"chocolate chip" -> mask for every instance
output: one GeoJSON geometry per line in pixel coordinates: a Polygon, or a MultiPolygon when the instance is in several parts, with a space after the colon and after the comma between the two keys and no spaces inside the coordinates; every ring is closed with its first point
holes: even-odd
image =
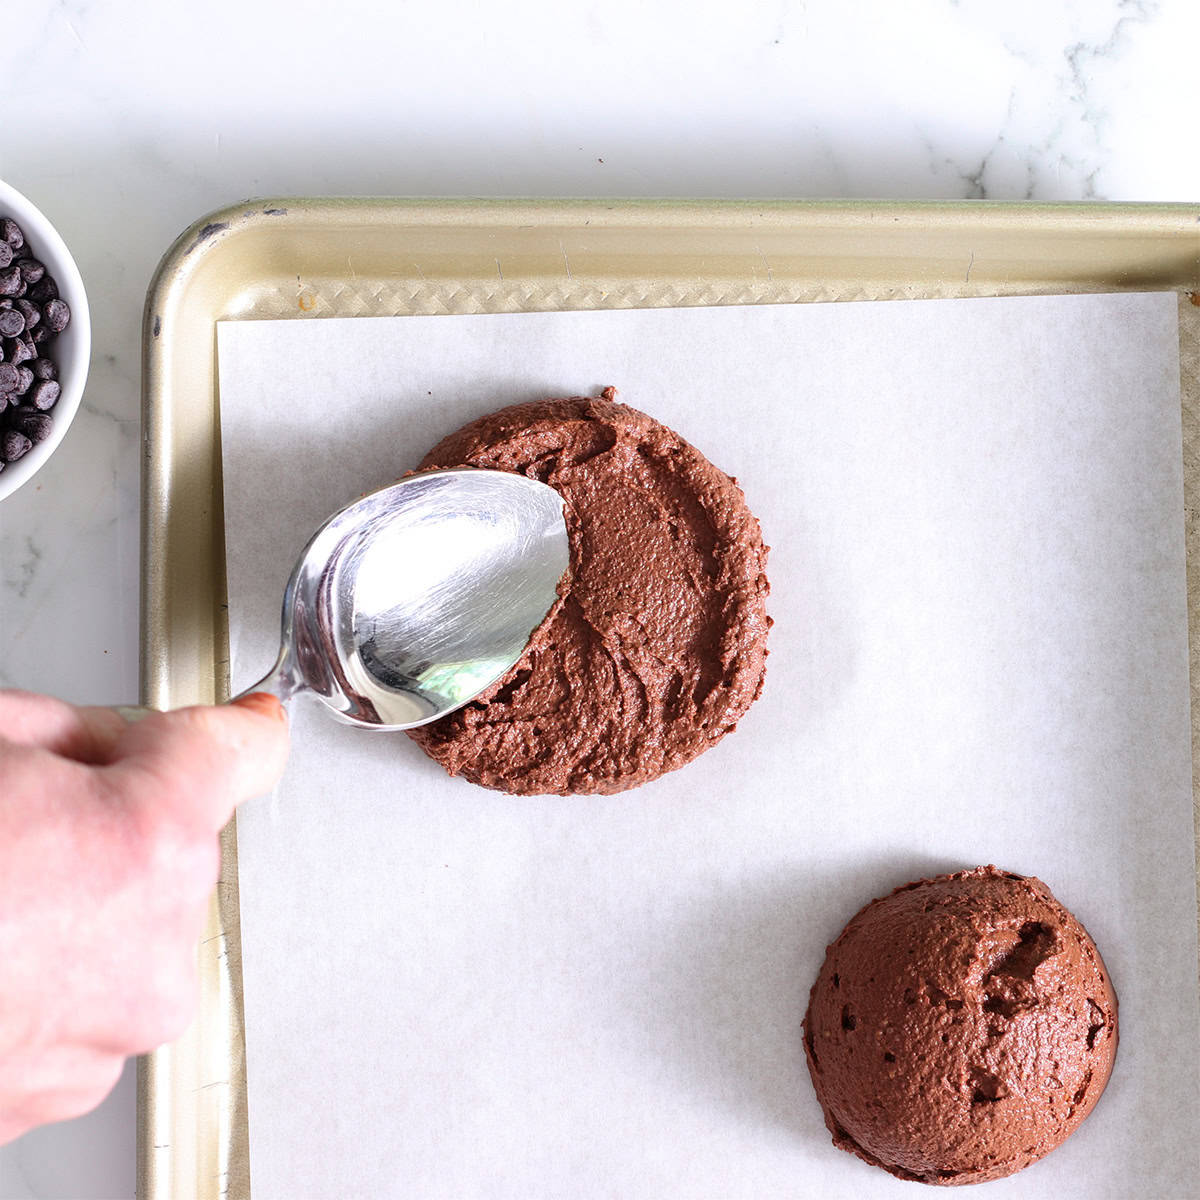
{"type": "Polygon", "coordinates": [[[9,429],[0,434],[0,459],[7,463],[15,462],[26,454],[32,447],[33,443],[29,437],[14,429],[9,429]]]}
{"type": "Polygon", "coordinates": [[[22,258],[18,263],[23,278],[27,284],[34,284],[44,277],[46,268],[40,261],[30,258],[22,258]]]}
{"type": "Polygon", "coordinates": [[[8,394],[14,391],[19,381],[19,375],[16,367],[10,362],[0,363],[0,393],[8,394]]]}
{"type": "Polygon", "coordinates": [[[41,312],[37,307],[26,299],[20,298],[13,301],[13,307],[24,316],[26,329],[31,329],[41,321],[41,312]]]}
{"type": "Polygon", "coordinates": [[[22,405],[10,417],[9,423],[11,427],[28,438],[35,445],[45,440],[52,431],[53,419],[50,414],[29,409],[22,405]]]}
{"type": "Polygon", "coordinates": [[[37,352],[34,348],[32,337],[28,335],[8,340],[5,345],[5,359],[14,365],[38,357],[37,352]]]}
{"type": "Polygon", "coordinates": [[[0,311],[0,335],[7,337],[16,337],[26,331],[26,320],[23,314],[15,309],[0,311]]]}
{"type": "Polygon", "coordinates": [[[36,379],[53,380],[58,378],[57,366],[51,359],[40,357],[31,361],[31,369],[36,379]]]}
{"type": "Polygon", "coordinates": [[[18,396],[24,396],[34,384],[35,377],[33,372],[29,367],[22,365],[17,368],[18,374],[18,384],[14,393],[18,396]]]}
{"type": "Polygon", "coordinates": [[[28,393],[29,402],[37,409],[41,411],[49,410],[57,403],[61,391],[59,383],[53,380],[42,380],[35,384],[28,393]]]}
{"type": "Polygon", "coordinates": [[[6,243],[15,251],[20,250],[25,244],[24,235],[19,225],[10,218],[2,218],[0,222],[0,239],[6,243]]]}
{"type": "Polygon", "coordinates": [[[40,304],[58,298],[58,290],[54,280],[50,275],[46,274],[39,280],[30,284],[27,293],[29,299],[40,304]]]}
{"type": "Polygon", "coordinates": [[[28,335],[34,344],[40,344],[48,340],[54,336],[53,331],[44,323],[39,323],[28,335]]]}
{"type": "Polygon", "coordinates": [[[4,270],[0,270],[0,296],[15,296],[23,294],[26,289],[19,267],[11,266],[4,270]]]}
{"type": "Polygon", "coordinates": [[[54,299],[45,304],[42,310],[43,317],[51,332],[56,334],[62,332],[70,322],[70,310],[66,302],[59,299],[54,299]]]}
{"type": "Polygon", "coordinates": [[[0,268],[6,268],[12,263],[14,256],[14,252],[11,246],[4,242],[0,242],[0,268]]]}

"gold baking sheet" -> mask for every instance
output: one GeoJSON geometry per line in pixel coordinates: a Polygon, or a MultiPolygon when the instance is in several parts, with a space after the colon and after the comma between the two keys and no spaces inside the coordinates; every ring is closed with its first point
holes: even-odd
{"type": "MultiPolygon", "coordinates": [[[[215,323],[219,320],[423,314],[1155,290],[1179,292],[1192,692],[1200,678],[1200,308],[1200,205],[919,203],[744,201],[280,199],[247,202],[203,218],[182,235],[161,262],[148,293],[143,330],[142,701],[159,709],[225,698],[228,672],[215,323]]],[[[138,1090],[138,1195],[146,1200],[246,1200],[249,1188],[235,829],[223,833],[224,868],[200,951],[199,1017],[183,1039],[141,1060],[138,1090]]],[[[1200,707],[1193,698],[1193,747],[1200,707]]]]}

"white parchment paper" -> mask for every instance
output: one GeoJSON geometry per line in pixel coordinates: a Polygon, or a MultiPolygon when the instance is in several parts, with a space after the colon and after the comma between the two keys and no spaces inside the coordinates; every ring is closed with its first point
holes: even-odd
{"type": "Polygon", "coordinates": [[[404,737],[341,728],[311,704],[294,705],[294,755],[281,788],[239,814],[252,1183],[256,1200],[314,1197],[913,1198],[915,1189],[832,1148],[806,1073],[799,1025],[825,946],[863,902],[918,876],[989,862],[1042,877],[1096,937],[1120,996],[1121,1045],[1114,1076],[1096,1111],[1060,1151],[980,1194],[1005,1198],[1194,1195],[1198,1146],[1197,973],[1176,299],[1159,295],[222,324],[219,345],[233,686],[249,686],[274,660],[283,583],[308,534],[334,509],[415,465],[427,447],[467,420],[510,402],[619,387],[621,399],[669,423],[741,482],[770,542],[773,628],[766,691],[735,733],[683,771],[614,798],[511,798],[449,779],[404,737]]]}

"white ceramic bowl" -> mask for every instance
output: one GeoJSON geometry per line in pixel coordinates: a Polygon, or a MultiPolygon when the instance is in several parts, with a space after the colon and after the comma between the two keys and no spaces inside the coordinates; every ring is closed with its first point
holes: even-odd
{"type": "MultiPolygon", "coordinates": [[[[57,365],[61,395],[51,412],[53,423],[50,435],[14,463],[6,464],[0,472],[0,501],[10,495],[31,478],[50,457],[65,435],[79,408],[88,372],[91,345],[89,309],[82,279],[68,248],[51,223],[29,199],[0,180],[0,216],[14,219],[24,232],[29,254],[43,263],[56,283],[61,297],[70,306],[71,318],[67,328],[53,340],[47,353],[57,365]]],[[[0,413],[0,429],[5,424],[0,413]]]]}

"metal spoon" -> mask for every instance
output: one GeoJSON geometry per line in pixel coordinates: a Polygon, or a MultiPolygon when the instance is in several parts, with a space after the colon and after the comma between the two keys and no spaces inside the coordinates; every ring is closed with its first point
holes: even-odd
{"type": "Polygon", "coordinates": [[[381,730],[405,729],[431,722],[470,701],[508,671],[523,653],[530,636],[552,608],[570,557],[560,494],[540,482],[508,472],[461,468],[416,474],[364,497],[335,513],[312,537],[294,568],[283,600],[281,652],[271,673],[244,693],[268,691],[285,701],[295,693],[309,689],[343,722],[381,730]]]}

